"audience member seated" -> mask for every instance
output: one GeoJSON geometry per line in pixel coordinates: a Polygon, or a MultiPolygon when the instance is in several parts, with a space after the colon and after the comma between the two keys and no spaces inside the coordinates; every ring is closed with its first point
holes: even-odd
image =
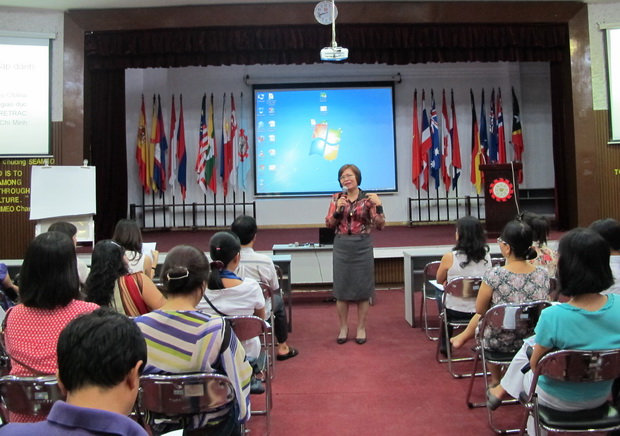
{"type": "Polygon", "coordinates": [[[609,263],[614,279],[614,284],[608,289],[602,292],[604,294],[611,293],[620,294],[620,223],[614,219],[608,218],[595,221],[590,225],[590,229],[596,232],[602,236],[608,244],[610,252],[610,258],[609,263]]]}
{"type": "MultiPolygon", "coordinates": [[[[237,236],[229,232],[217,232],[210,241],[211,270],[208,277],[207,286],[202,300],[197,306],[199,310],[214,315],[255,315],[265,320],[265,300],[261,288],[256,280],[249,278],[242,279],[234,273],[239,264],[240,258],[240,242],[237,236]]],[[[257,337],[248,341],[243,341],[244,347],[249,358],[254,359],[260,355],[260,341],[257,337]]]]}
{"type": "Polygon", "coordinates": [[[66,401],[57,401],[52,407],[46,421],[32,424],[10,424],[2,428],[1,434],[8,436],[56,435],[67,434],[98,435],[147,436],[146,431],[134,421],[127,416],[131,411],[136,400],[139,386],[139,376],[146,360],[146,347],[144,339],[135,324],[127,318],[108,309],[98,309],[92,313],[80,316],[69,323],[60,334],[57,347],[58,365],[58,381],[61,389],[67,396],[66,401]]]}
{"type": "Polygon", "coordinates": [[[150,254],[143,254],[143,240],[140,228],[136,221],[129,219],[122,219],[117,224],[112,239],[124,248],[128,263],[128,269],[130,273],[136,273],[143,272],[151,279],[153,279],[157,265],[159,252],[152,249],[150,254]]]}
{"type": "MultiPolygon", "coordinates": [[[[493,409],[498,407],[507,395],[517,398],[522,391],[528,391],[531,385],[533,371],[541,357],[549,351],[566,349],[589,350],[620,349],[620,298],[613,294],[604,295],[600,293],[609,288],[613,282],[613,276],[609,267],[609,249],[605,240],[591,229],[578,228],[570,231],[560,240],[559,249],[558,275],[561,293],[571,298],[569,302],[551,306],[543,310],[535,330],[535,337],[531,338],[534,344],[531,359],[527,357],[527,343],[523,346],[512,362],[498,386],[491,389],[488,394],[488,406],[493,409]],[[525,372],[521,371],[529,362],[531,369],[525,372]]],[[[538,383],[537,392],[539,404],[562,411],[574,411],[595,408],[606,402],[611,391],[611,382],[577,383],[560,382],[541,376],[538,383]]]]}
{"type": "MultiPolygon", "coordinates": [[[[456,226],[456,244],[451,251],[443,255],[436,277],[438,283],[444,285],[452,279],[465,276],[476,277],[482,277],[487,270],[492,266],[484,229],[477,218],[469,216],[458,219],[456,226]]],[[[474,315],[476,311],[475,298],[463,298],[446,295],[446,314],[449,319],[466,319],[474,315]]],[[[440,351],[445,354],[446,346],[446,340],[443,329],[440,333],[441,346],[440,351]]],[[[437,299],[439,310],[442,311],[442,303],[443,291],[437,289],[437,299]]]]}
{"type": "MultiPolygon", "coordinates": [[[[27,248],[20,274],[20,303],[8,311],[3,323],[6,349],[11,361],[11,374],[19,376],[33,376],[55,374],[57,370],[56,344],[61,331],[72,319],[81,314],[93,311],[99,307],[95,304],[77,300],[79,293],[79,283],[74,244],[68,236],[59,232],[46,232],[36,237],[27,248]]],[[[11,413],[9,418],[11,422],[24,422],[42,420],[46,417],[37,418],[11,413]]]]}
{"type": "Polygon", "coordinates": [[[8,308],[13,306],[18,299],[19,294],[19,290],[18,286],[14,284],[10,276],[7,265],[3,263],[0,263],[0,289],[4,294],[4,298],[0,299],[0,306],[4,311],[8,310],[8,308]]]}
{"type": "MultiPolygon", "coordinates": [[[[171,373],[216,372],[227,376],[233,384],[238,406],[225,412],[221,411],[213,415],[193,416],[188,428],[193,429],[208,426],[218,434],[231,434],[230,427],[237,429],[235,434],[239,434],[241,422],[245,422],[249,417],[249,393],[252,370],[250,366],[245,360],[245,351],[229,325],[222,317],[209,315],[196,310],[196,305],[203,297],[209,270],[209,263],[204,253],[194,247],[185,245],[173,248],[166,257],[161,273],[161,277],[167,298],[166,304],[160,309],[134,319],[146,338],[148,350],[146,373],[171,373]]],[[[150,423],[158,432],[172,430],[169,425],[157,425],[149,418],[150,423]]]]}
{"type": "MultiPolygon", "coordinates": [[[[56,222],[50,225],[47,231],[57,231],[65,234],[71,238],[73,242],[75,247],[77,248],[77,227],[73,224],[68,222],[60,221],[61,222],[56,222]]],[[[76,255],[78,274],[80,281],[82,285],[85,283],[90,271],[87,265],[81,260],[76,255]]]]}
{"type": "Polygon", "coordinates": [[[536,266],[541,266],[546,268],[550,277],[555,277],[558,256],[556,251],[547,246],[547,239],[550,228],[549,220],[545,217],[531,212],[522,212],[522,220],[529,225],[533,232],[533,246],[537,254],[536,258],[529,260],[530,263],[536,266]]]}
{"type": "Polygon", "coordinates": [[[104,240],[97,243],[92,254],[91,270],[84,289],[86,296],[86,300],[96,303],[102,306],[108,306],[128,316],[138,316],[159,308],[165,304],[165,299],[150,278],[141,272],[130,274],[127,269],[127,263],[124,249],[117,243],[111,240],[104,240]]]}
{"type": "Polygon", "coordinates": [[[253,249],[258,229],[254,217],[243,215],[236,218],[231,226],[231,230],[239,238],[241,246],[241,257],[239,265],[235,271],[242,279],[249,278],[262,282],[268,285],[272,291],[272,298],[266,301],[266,315],[268,319],[272,311],[274,316],[274,324],[273,328],[278,342],[277,349],[277,360],[286,360],[298,355],[298,350],[287,345],[288,333],[288,324],[284,302],[281,295],[279,282],[273,261],[269,256],[257,253],[253,249]]]}
{"type": "MultiPolygon", "coordinates": [[[[467,328],[461,333],[453,337],[450,341],[455,348],[460,348],[475,335],[476,328],[481,317],[493,306],[498,304],[519,303],[548,299],[549,287],[549,277],[546,269],[539,266],[532,265],[528,261],[537,255],[532,245],[533,239],[533,233],[530,227],[521,221],[514,220],[507,223],[502,231],[501,235],[497,240],[502,254],[506,261],[505,266],[494,267],[487,271],[483,278],[476,302],[476,314],[471,320],[467,328]]],[[[511,352],[518,350],[521,345],[509,332],[503,331],[496,334],[489,332],[488,342],[492,351],[511,352]]],[[[499,381],[500,375],[498,366],[490,365],[491,377],[491,386],[496,385],[499,381]]]]}

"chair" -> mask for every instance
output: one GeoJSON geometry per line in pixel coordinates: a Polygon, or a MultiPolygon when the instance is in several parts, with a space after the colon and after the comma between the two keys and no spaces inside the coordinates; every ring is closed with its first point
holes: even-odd
{"type": "MultiPolygon", "coordinates": [[[[8,375],[0,378],[0,400],[5,411],[33,416],[47,416],[54,402],[65,399],[65,395],[62,394],[58,385],[58,381],[54,375],[42,376],[20,376],[8,375]]],[[[3,416],[3,421],[8,422],[8,418],[3,416]]]]}
{"type": "Polygon", "coordinates": [[[436,305],[436,287],[429,283],[430,280],[436,280],[437,271],[440,265],[441,261],[434,261],[425,265],[423,272],[422,295],[422,301],[420,307],[420,312],[419,316],[420,320],[421,328],[429,339],[434,341],[438,340],[439,336],[432,336],[428,331],[435,330],[439,330],[439,327],[430,327],[428,323],[428,308],[429,300],[435,302],[432,304],[436,305]]]}
{"type": "Polygon", "coordinates": [[[268,347],[266,338],[269,328],[268,324],[262,319],[255,316],[248,315],[246,316],[225,316],[230,324],[235,334],[240,341],[244,341],[259,337],[261,342],[261,354],[258,358],[256,367],[258,367],[262,376],[262,380],[265,385],[265,401],[264,409],[260,410],[252,409],[252,414],[259,415],[265,415],[267,421],[266,428],[269,429],[270,423],[270,413],[272,406],[272,397],[271,380],[269,358],[268,347]]]}
{"type": "Polygon", "coordinates": [[[493,267],[498,266],[504,266],[506,262],[506,259],[503,257],[492,257],[491,259],[491,263],[493,267]]]}
{"type": "Polygon", "coordinates": [[[182,426],[187,424],[189,416],[220,411],[223,407],[232,406],[236,399],[234,388],[227,376],[215,373],[193,373],[191,374],[149,375],[141,375],[138,402],[139,415],[156,414],[157,419],[165,423],[176,424],[182,426]]]}
{"type": "Polygon", "coordinates": [[[292,293],[290,287],[290,277],[284,277],[282,269],[279,265],[275,264],[274,265],[279,284],[280,291],[284,296],[284,301],[286,309],[288,312],[287,320],[288,318],[288,332],[291,333],[292,331],[292,293]],[[285,286],[285,282],[288,284],[285,286]]]}
{"type": "Polygon", "coordinates": [[[448,319],[445,304],[446,296],[450,295],[461,298],[476,298],[482,281],[482,277],[456,277],[449,281],[444,287],[444,292],[442,300],[443,309],[440,314],[440,324],[439,328],[444,330],[446,341],[446,345],[447,358],[443,359],[439,357],[440,353],[441,341],[437,342],[436,357],[437,361],[441,363],[448,363],[448,369],[451,375],[455,378],[469,377],[475,374],[463,374],[455,372],[452,365],[454,362],[471,361],[474,357],[463,357],[453,358],[451,347],[449,341],[450,335],[449,331],[450,327],[455,328],[465,328],[469,323],[471,316],[461,319],[448,319]]]}
{"type": "MultiPolygon", "coordinates": [[[[488,364],[508,366],[517,352],[521,347],[524,339],[532,336],[542,310],[551,305],[549,301],[536,301],[517,304],[502,304],[494,306],[488,310],[481,320],[477,335],[477,345],[472,369],[472,373],[476,373],[478,362],[482,360],[482,372],[484,379],[485,392],[489,388],[488,369],[488,364]],[[503,351],[493,350],[489,342],[491,335],[501,334],[505,335],[505,339],[512,344],[511,349],[503,351]]],[[[471,403],[471,396],[475,379],[472,376],[466,396],[466,402],[469,408],[486,407],[486,401],[482,403],[471,403]]],[[[516,432],[517,429],[508,430],[500,429],[496,426],[493,420],[493,410],[487,410],[490,427],[496,432],[503,434],[516,432]]],[[[515,399],[507,402],[516,403],[515,399]]]]}
{"type": "MultiPolygon", "coordinates": [[[[271,358],[269,361],[271,372],[270,370],[270,374],[272,379],[275,375],[275,364],[274,364],[276,357],[276,340],[274,330],[274,320],[273,305],[272,308],[269,319],[269,328],[267,334],[267,344],[270,350],[270,354],[271,358]]],[[[273,291],[267,283],[260,281],[259,280],[259,284],[263,292],[264,300],[272,299],[273,295],[273,291]]]]}
{"type": "Polygon", "coordinates": [[[620,429],[620,411],[608,402],[594,409],[566,412],[549,408],[539,404],[536,389],[539,377],[544,376],[563,382],[588,382],[609,381],[620,377],[620,349],[612,350],[562,350],[548,353],[542,357],[536,366],[529,392],[522,392],[519,399],[525,410],[519,435],[525,434],[529,415],[533,417],[536,436],[540,435],[541,428],[551,432],[591,432],[595,431],[604,432],[620,429]]]}

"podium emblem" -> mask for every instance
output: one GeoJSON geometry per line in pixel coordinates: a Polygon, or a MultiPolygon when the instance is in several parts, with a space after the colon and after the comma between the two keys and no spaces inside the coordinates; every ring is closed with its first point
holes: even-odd
{"type": "Polygon", "coordinates": [[[489,191],[492,198],[496,201],[501,202],[505,202],[513,197],[514,191],[514,187],[512,183],[508,180],[503,178],[498,178],[493,181],[490,185],[489,191]]]}

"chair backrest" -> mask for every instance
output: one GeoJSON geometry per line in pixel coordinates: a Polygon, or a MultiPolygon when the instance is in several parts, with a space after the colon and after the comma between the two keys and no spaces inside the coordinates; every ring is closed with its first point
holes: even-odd
{"type": "Polygon", "coordinates": [[[457,277],[450,280],[444,287],[444,293],[455,297],[466,298],[476,298],[482,282],[482,277],[472,276],[470,277],[457,277]]]}
{"type": "Polygon", "coordinates": [[[195,373],[191,374],[149,375],[141,375],[139,402],[140,409],[156,413],[160,413],[168,415],[193,414],[209,412],[231,403],[235,400],[235,392],[231,382],[226,376],[214,373],[195,373]]]}
{"type": "Polygon", "coordinates": [[[246,315],[248,316],[226,316],[225,318],[230,324],[235,334],[240,341],[245,341],[259,336],[267,331],[269,327],[264,320],[256,316],[246,315]]]}
{"type": "Polygon", "coordinates": [[[536,374],[546,376],[558,381],[579,382],[595,382],[607,380],[613,380],[620,377],[620,349],[613,349],[609,350],[562,350],[548,353],[541,358],[536,368],[536,374]]]}
{"type": "Polygon", "coordinates": [[[497,333],[502,331],[510,335],[510,341],[514,343],[519,340],[518,348],[520,347],[523,339],[532,336],[542,310],[551,305],[549,301],[533,301],[533,302],[502,304],[491,307],[482,318],[479,331],[480,340],[483,348],[487,348],[485,341],[487,337],[485,331],[492,332],[496,338],[497,333]]]}
{"type": "Polygon", "coordinates": [[[491,263],[493,267],[498,266],[504,266],[506,262],[506,259],[503,257],[492,257],[491,259],[491,263]]]}
{"type": "Polygon", "coordinates": [[[260,281],[258,283],[262,290],[264,298],[267,299],[268,299],[272,298],[273,294],[273,292],[269,285],[266,282],[260,281]]]}
{"type": "Polygon", "coordinates": [[[55,376],[23,377],[8,375],[0,378],[0,398],[6,409],[11,412],[34,416],[46,416],[49,412],[54,402],[66,398],[61,392],[57,380],[55,376]]]}
{"type": "Polygon", "coordinates": [[[423,273],[424,277],[424,281],[428,280],[432,280],[436,279],[437,271],[441,263],[440,261],[432,261],[434,262],[427,263],[424,268],[423,273]]]}

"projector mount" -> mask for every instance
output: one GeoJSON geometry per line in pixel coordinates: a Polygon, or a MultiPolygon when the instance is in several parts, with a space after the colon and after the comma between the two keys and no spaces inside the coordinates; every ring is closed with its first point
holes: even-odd
{"type": "Polygon", "coordinates": [[[331,11],[332,17],[331,21],[332,29],[332,39],[330,47],[324,47],[320,52],[320,57],[322,61],[340,61],[344,60],[348,58],[348,48],[338,47],[336,40],[336,32],[335,25],[336,13],[335,0],[332,0],[332,6],[331,11]]]}

